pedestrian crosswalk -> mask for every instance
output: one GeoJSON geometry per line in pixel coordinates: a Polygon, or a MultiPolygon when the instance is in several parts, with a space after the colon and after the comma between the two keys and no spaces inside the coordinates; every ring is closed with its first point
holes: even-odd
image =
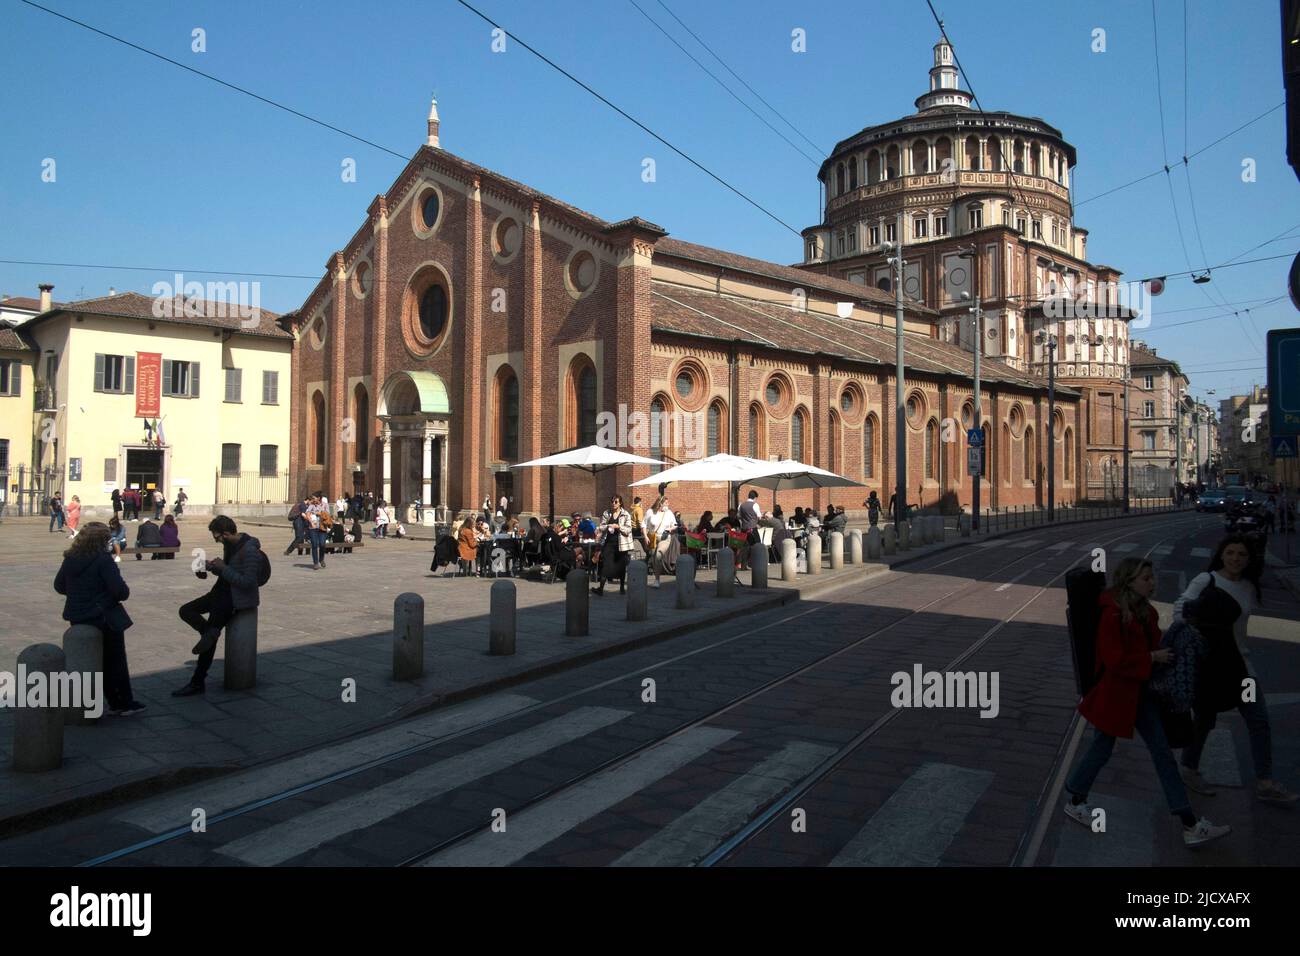
{"type": "Polygon", "coordinates": [[[1027,539],[1029,540],[1018,541],[1008,544],[1008,547],[1014,549],[1026,549],[1039,546],[1043,544],[1042,539],[1027,539]]]}
{"type": "Polygon", "coordinates": [[[1114,546],[1111,550],[1117,553],[1126,553],[1134,551],[1138,548],[1138,544],[1136,542],[1129,541],[1125,542],[1122,542],[1114,546]]]}

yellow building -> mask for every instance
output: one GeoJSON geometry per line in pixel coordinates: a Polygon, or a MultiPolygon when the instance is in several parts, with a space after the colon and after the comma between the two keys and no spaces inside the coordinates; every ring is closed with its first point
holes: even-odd
{"type": "Polygon", "coordinates": [[[110,512],[112,490],[162,488],[170,510],[183,489],[187,514],[283,512],[288,494],[291,356],[294,338],[275,323],[276,313],[218,300],[123,293],[53,308],[19,326],[20,335],[36,347],[35,406],[27,404],[31,461],[37,470],[57,468],[54,489],[67,500],[79,495],[85,514],[103,516],[110,512]]]}
{"type": "Polygon", "coordinates": [[[32,344],[12,328],[0,325],[0,505],[6,514],[18,513],[19,491],[29,483],[32,444],[31,435],[35,366],[38,353],[32,344]]]}

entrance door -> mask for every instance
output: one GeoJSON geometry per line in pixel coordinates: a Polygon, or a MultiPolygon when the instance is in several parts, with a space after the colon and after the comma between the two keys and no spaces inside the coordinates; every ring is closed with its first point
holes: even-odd
{"type": "Polygon", "coordinates": [[[136,486],[143,494],[153,487],[163,488],[163,450],[159,449],[126,449],[126,471],[124,489],[136,486]]]}
{"type": "Polygon", "coordinates": [[[514,501],[513,481],[514,477],[513,472],[505,471],[495,473],[494,492],[492,504],[494,513],[499,507],[500,500],[503,495],[509,500],[508,509],[511,514],[515,513],[517,507],[514,501]]]}

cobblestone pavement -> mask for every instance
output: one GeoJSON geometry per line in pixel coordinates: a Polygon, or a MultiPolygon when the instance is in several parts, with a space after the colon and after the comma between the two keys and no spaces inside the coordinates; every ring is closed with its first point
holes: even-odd
{"type": "MultiPolygon", "coordinates": [[[[165,834],[166,839],[120,858],[132,865],[393,865],[678,865],[712,861],[721,846],[723,865],[1207,865],[1293,863],[1300,845],[1297,809],[1260,805],[1240,782],[1252,778],[1244,726],[1225,716],[1205,759],[1206,772],[1229,785],[1213,798],[1193,798],[1198,811],[1235,827],[1232,836],[1189,857],[1169,819],[1143,744],[1123,742],[1097,783],[1095,795],[1109,810],[1109,832],[1095,835],[1062,816],[1056,784],[1063,757],[1076,760],[1073,685],[1059,575],[1104,545],[1110,558],[1150,552],[1160,571],[1157,601],[1166,610],[1188,578],[1201,569],[1222,525],[1213,517],[1184,514],[1043,529],[934,554],[871,578],[844,579],[811,600],[741,616],[605,660],[594,661],[297,757],[127,804],[0,843],[0,857],[33,864],[82,862],[165,834]],[[959,670],[998,675],[997,714],[982,718],[979,708],[895,708],[891,701],[896,674],[922,670],[959,670]],[[198,810],[213,824],[197,834],[190,826],[198,810]],[[841,755],[828,774],[814,771],[841,755]],[[768,814],[771,825],[746,832],[768,814]]],[[[1252,620],[1251,660],[1270,699],[1277,778],[1297,788],[1300,617],[1294,599],[1270,573],[1262,612],[1252,620]]],[[[478,582],[450,582],[465,593],[478,582]]]]}

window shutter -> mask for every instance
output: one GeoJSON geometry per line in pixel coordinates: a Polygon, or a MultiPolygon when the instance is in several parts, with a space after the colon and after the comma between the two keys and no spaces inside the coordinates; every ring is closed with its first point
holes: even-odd
{"type": "Polygon", "coordinates": [[[94,384],[94,391],[101,393],[104,389],[105,361],[105,355],[101,354],[95,354],[94,384]]]}
{"type": "Polygon", "coordinates": [[[10,362],[10,394],[17,396],[21,394],[21,384],[22,364],[18,361],[10,362]]]}
{"type": "Polygon", "coordinates": [[[233,399],[237,402],[242,401],[242,369],[234,369],[234,388],[235,394],[233,399]]]}
{"type": "Polygon", "coordinates": [[[269,404],[270,402],[269,394],[270,386],[270,372],[264,370],[262,377],[262,398],[261,400],[263,404],[269,404]]]}
{"type": "Polygon", "coordinates": [[[162,362],[162,394],[168,396],[173,395],[172,386],[172,361],[164,359],[162,362]]]}
{"type": "Polygon", "coordinates": [[[134,394],[135,388],[134,382],[135,372],[135,356],[125,356],[124,392],[128,394],[134,394]]]}
{"type": "Polygon", "coordinates": [[[199,398],[199,370],[200,366],[198,362],[189,363],[190,373],[190,397],[199,398]]]}

